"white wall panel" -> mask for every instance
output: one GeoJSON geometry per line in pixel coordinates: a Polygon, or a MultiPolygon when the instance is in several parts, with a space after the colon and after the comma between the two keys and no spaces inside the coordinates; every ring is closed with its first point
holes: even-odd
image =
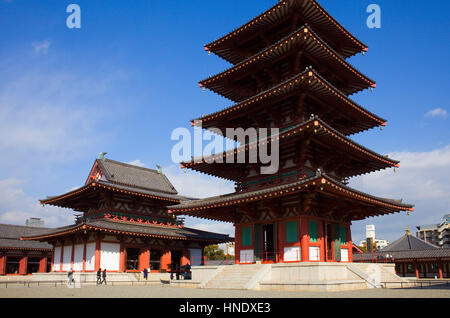
{"type": "Polygon", "coordinates": [[[75,244],[74,259],[74,265],[73,270],[78,271],[82,271],[83,267],[83,258],[84,248],[84,244],[77,244],[76,246],[75,244]]]}
{"type": "Polygon", "coordinates": [[[96,244],[94,243],[90,243],[86,244],[86,271],[91,271],[95,270],[95,252],[96,244]]]}
{"type": "Polygon", "coordinates": [[[318,261],[320,260],[320,256],[319,251],[320,253],[320,249],[319,247],[311,246],[309,248],[309,260],[312,261],[318,261]]]}
{"type": "Polygon", "coordinates": [[[102,242],[101,244],[101,248],[100,267],[103,269],[101,270],[105,269],[108,271],[119,271],[120,257],[120,244],[116,243],[108,243],[102,242]]]}
{"type": "Polygon", "coordinates": [[[55,247],[54,253],[53,266],[52,271],[59,271],[61,270],[60,266],[61,260],[61,247],[57,246],[59,247],[55,247]]]}
{"type": "Polygon", "coordinates": [[[285,247],[284,250],[284,255],[283,260],[286,262],[301,261],[301,254],[300,247],[285,247]]]}
{"type": "Polygon", "coordinates": [[[349,260],[349,256],[348,249],[341,249],[341,261],[344,262],[348,262],[349,260]]]}
{"type": "Polygon", "coordinates": [[[70,267],[71,267],[72,251],[72,245],[66,245],[68,246],[64,246],[63,253],[63,271],[69,271],[70,267]]]}
{"type": "Polygon", "coordinates": [[[253,263],[254,261],[254,250],[252,249],[250,250],[240,250],[240,263],[253,263]]]}

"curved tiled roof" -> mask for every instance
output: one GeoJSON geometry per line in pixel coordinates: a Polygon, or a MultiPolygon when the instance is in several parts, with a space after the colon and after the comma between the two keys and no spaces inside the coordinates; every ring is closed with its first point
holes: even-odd
{"type": "Polygon", "coordinates": [[[22,236],[29,235],[33,235],[37,233],[41,233],[50,230],[49,228],[43,228],[24,226],[5,224],[0,224],[0,249],[13,249],[36,250],[42,250],[51,251],[53,247],[49,244],[45,243],[29,241],[21,241],[20,238],[22,236]]]}
{"type": "Polygon", "coordinates": [[[114,233],[161,238],[187,240],[200,240],[216,242],[227,242],[235,240],[228,235],[220,234],[185,227],[181,228],[163,226],[159,226],[147,224],[137,224],[124,221],[119,221],[104,219],[98,219],[90,220],[88,219],[82,223],[54,229],[49,229],[29,235],[22,236],[22,239],[29,240],[56,237],[80,231],[87,229],[104,231],[114,233]]]}
{"type": "Polygon", "coordinates": [[[168,193],[169,194],[176,194],[178,193],[166,176],[162,173],[155,170],[141,167],[104,158],[106,159],[97,159],[97,162],[102,170],[105,174],[107,179],[109,182],[146,190],[168,193]]]}

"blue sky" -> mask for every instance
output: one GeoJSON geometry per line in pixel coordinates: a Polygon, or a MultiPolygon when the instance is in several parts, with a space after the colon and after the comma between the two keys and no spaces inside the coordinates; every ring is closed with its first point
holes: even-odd
{"type": "MultiPolygon", "coordinates": [[[[171,131],[178,127],[190,128],[189,120],[231,105],[230,101],[198,88],[198,81],[226,69],[229,65],[217,57],[204,51],[203,45],[229,32],[273,5],[275,0],[181,1],[108,1],[102,0],[40,1],[0,0],[0,200],[0,223],[24,224],[26,216],[42,216],[49,226],[61,226],[73,221],[71,212],[37,206],[37,200],[46,196],[63,193],[82,184],[99,152],[106,151],[109,158],[126,162],[136,161],[150,168],[161,165],[181,193],[201,197],[230,191],[234,188],[228,183],[190,172],[185,175],[171,159],[170,154],[175,142],[170,140],[171,131]],[[81,7],[81,29],[66,28],[66,7],[73,2],[81,7]]],[[[349,62],[378,83],[374,92],[364,91],[351,97],[369,110],[388,120],[388,126],[382,131],[375,129],[351,137],[369,148],[402,161],[400,169],[395,174],[390,170],[355,179],[351,184],[359,189],[377,195],[403,199],[417,205],[413,215],[399,214],[355,222],[353,228],[355,242],[363,238],[365,224],[375,224],[380,237],[392,240],[400,236],[405,227],[439,222],[442,215],[450,212],[450,144],[449,65],[450,27],[447,15],[450,11],[450,2],[442,0],[430,2],[335,0],[320,0],[320,4],[344,26],[370,47],[368,53],[351,58],[349,62]],[[366,26],[367,6],[375,2],[381,7],[382,29],[370,29],[366,26]]],[[[194,218],[188,224],[207,229],[231,232],[233,227],[222,223],[214,224],[194,218]]]]}

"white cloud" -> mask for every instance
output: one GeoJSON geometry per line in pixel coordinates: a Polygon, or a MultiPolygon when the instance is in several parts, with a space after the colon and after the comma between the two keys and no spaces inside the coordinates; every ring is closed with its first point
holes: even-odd
{"type": "Polygon", "coordinates": [[[49,206],[42,207],[38,201],[38,200],[27,195],[22,188],[23,182],[20,180],[11,178],[0,180],[0,223],[23,225],[25,225],[26,218],[35,217],[43,219],[46,227],[54,227],[63,226],[69,224],[73,224],[74,220],[73,212],[67,209],[63,209],[49,206]]]}
{"type": "Polygon", "coordinates": [[[355,222],[355,233],[359,240],[364,238],[364,228],[366,224],[376,224],[379,235],[383,235],[389,240],[393,240],[402,236],[407,225],[414,231],[417,225],[439,223],[442,216],[450,211],[450,163],[450,145],[443,148],[427,152],[397,152],[389,154],[389,157],[400,161],[400,168],[395,172],[391,169],[378,172],[356,178],[350,182],[350,186],[373,195],[396,199],[402,198],[405,203],[415,204],[415,210],[409,217],[405,212],[355,222]]]}
{"type": "Polygon", "coordinates": [[[140,167],[145,167],[145,165],[141,160],[137,159],[138,160],[135,160],[127,163],[133,165],[140,167]]]}
{"type": "Polygon", "coordinates": [[[68,73],[41,71],[30,71],[25,73],[13,75],[0,89],[0,152],[9,154],[0,158],[0,162],[22,160],[26,158],[41,159],[47,162],[61,161],[78,157],[103,137],[103,132],[97,129],[103,115],[97,106],[96,100],[108,91],[108,84],[100,80],[91,79],[68,73]]]}
{"type": "Polygon", "coordinates": [[[169,179],[180,194],[189,197],[198,198],[202,198],[220,195],[228,193],[234,192],[234,183],[226,180],[206,175],[188,169],[185,174],[183,169],[179,168],[179,166],[172,165],[163,169],[163,172],[169,179]]]}
{"type": "Polygon", "coordinates": [[[446,119],[448,115],[448,112],[444,109],[440,108],[436,108],[436,109],[431,110],[425,114],[425,117],[430,117],[434,118],[439,117],[446,119]]]}
{"type": "Polygon", "coordinates": [[[36,54],[41,54],[46,55],[51,45],[51,42],[48,40],[45,40],[41,41],[37,41],[32,43],[32,46],[36,54]]]}
{"type": "Polygon", "coordinates": [[[202,220],[199,224],[198,219],[191,218],[187,218],[185,224],[188,228],[189,227],[205,231],[228,235],[229,235],[234,238],[234,233],[235,233],[233,224],[231,223],[217,222],[202,220]]]}

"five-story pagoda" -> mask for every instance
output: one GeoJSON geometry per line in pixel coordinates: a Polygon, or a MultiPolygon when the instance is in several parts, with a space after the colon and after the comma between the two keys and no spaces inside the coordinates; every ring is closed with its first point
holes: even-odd
{"type": "Polygon", "coordinates": [[[376,86],[375,82],[350,65],[346,59],[358,53],[367,51],[367,47],[347,31],[314,0],[284,0],[236,30],[205,46],[205,50],[212,52],[232,64],[229,69],[200,82],[200,87],[206,88],[236,103],[225,109],[191,121],[193,125],[212,130],[230,128],[279,128],[278,134],[240,144],[238,148],[206,158],[181,163],[184,167],[236,182],[236,193],[198,200],[184,201],[169,208],[171,213],[229,222],[235,225],[236,263],[320,261],[352,262],[351,222],[373,216],[413,210],[413,206],[398,200],[379,198],[347,187],[347,178],[387,168],[398,168],[398,162],[368,149],[349,139],[348,136],[374,127],[386,125],[386,121],[351,100],[348,96],[376,86]],[[245,154],[248,159],[250,150],[275,142],[279,143],[279,170],[271,175],[261,174],[262,162],[231,163],[227,160],[215,160],[245,154]]]}

